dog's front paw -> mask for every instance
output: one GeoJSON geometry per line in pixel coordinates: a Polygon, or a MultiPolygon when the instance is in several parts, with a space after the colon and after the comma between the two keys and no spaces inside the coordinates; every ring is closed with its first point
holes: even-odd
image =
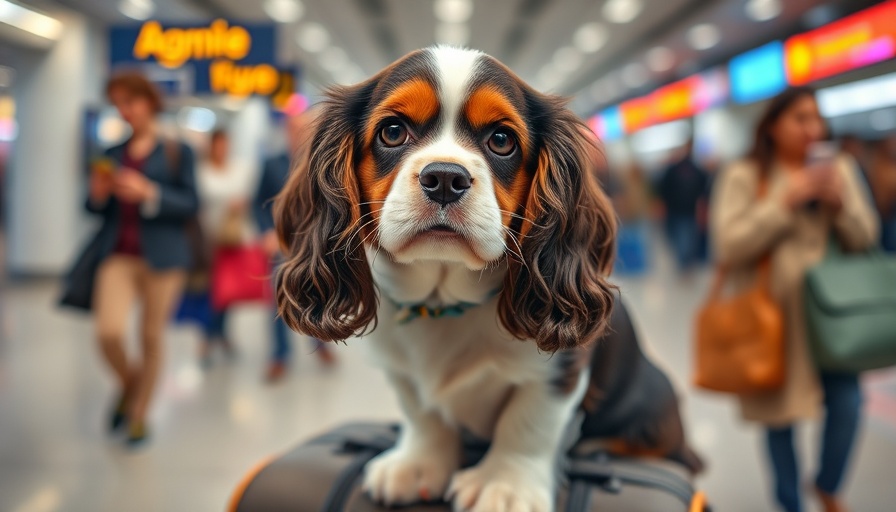
{"type": "Polygon", "coordinates": [[[459,457],[452,454],[403,449],[396,447],[382,454],[369,462],[366,467],[363,488],[374,501],[388,505],[401,505],[441,498],[444,494],[451,476],[459,467],[459,457]]]}
{"type": "Polygon", "coordinates": [[[457,473],[453,478],[447,496],[453,500],[455,512],[553,512],[554,508],[553,504],[552,481],[550,476],[538,478],[539,471],[528,472],[522,467],[515,467],[508,465],[486,463],[457,473]]]}

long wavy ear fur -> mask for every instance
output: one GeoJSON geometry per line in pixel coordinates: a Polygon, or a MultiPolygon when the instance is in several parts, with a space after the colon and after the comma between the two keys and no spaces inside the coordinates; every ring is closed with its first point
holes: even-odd
{"type": "Polygon", "coordinates": [[[360,196],[355,169],[360,143],[356,138],[356,123],[363,117],[374,83],[372,79],[356,86],[337,88],[330,91],[313,125],[313,135],[296,156],[297,164],[285,187],[276,200],[274,209],[278,236],[287,260],[279,269],[276,279],[276,295],[279,313],[292,329],[325,341],[340,341],[374,327],[376,322],[377,298],[363,245],[355,235],[360,215],[360,196]]]}
{"type": "Polygon", "coordinates": [[[615,247],[616,220],[612,206],[597,184],[596,166],[600,153],[596,139],[588,128],[566,108],[563,99],[528,91],[528,107],[535,113],[535,142],[538,152],[538,161],[524,215],[532,222],[523,222],[520,230],[522,262],[509,257],[509,269],[499,303],[499,315],[503,325],[519,339],[534,339],[540,349],[552,352],[593,342],[606,327],[613,305],[612,286],[605,279],[612,266],[615,247]]]}

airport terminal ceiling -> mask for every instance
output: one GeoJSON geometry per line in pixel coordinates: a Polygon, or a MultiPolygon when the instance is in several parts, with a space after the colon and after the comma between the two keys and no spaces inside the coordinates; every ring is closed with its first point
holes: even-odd
{"type": "MultiPolygon", "coordinates": [[[[285,14],[295,20],[284,24],[278,47],[284,59],[302,63],[307,80],[319,87],[333,81],[333,73],[327,70],[326,54],[307,51],[299,41],[304,35],[318,42],[325,38],[327,48],[341,48],[333,56],[340,59],[348,54],[352,63],[349,79],[370,75],[408,51],[432,44],[440,30],[443,40],[456,40],[494,55],[535,86],[575,97],[573,108],[584,115],[715,64],[767,41],[804,30],[875,3],[868,0],[789,0],[785,2],[753,1],[757,4],[779,4],[782,10],[775,17],[760,22],[749,18],[747,0],[504,0],[472,1],[472,11],[462,7],[436,15],[433,2],[409,0],[302,0],[299,9],[285,14]],[[711,48],[695,51],[689,29],[697,24],[712,24],[722,36],[711,48]],[[325,27],[325,35],[308,36],[307,29],[325,27]]],[[[154,17],[179,21],[200,20],[216,17],[263,23],[272,21],[265,4],[282,2],[248,2],[241,0],[155,0],[154,17]]],[[[60,3],[115,25],[129,21],[118,9],[119,0],[56,0],[60,3]]],[[[467,4],[448,0],[445,4],[467,4]]]]}

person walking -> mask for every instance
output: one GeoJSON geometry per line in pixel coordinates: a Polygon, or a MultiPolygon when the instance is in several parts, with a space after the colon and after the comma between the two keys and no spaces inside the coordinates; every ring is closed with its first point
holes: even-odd
{"type": "MultiPolygon", "coordinates": [[[[280,245],[274,228],[273,209],[273,202],[286,183],[291,169],[291,154],[295,156],[301,149],[305,139],[310,132],[309,125],[313,120],[313,112],[307,110],[303,113],[287,117],[286,126],[287,143],[290,154],[284,153],[280,154],[269,159],[264,163],[253,205],[263,247],[274,261],[282,259],[280,245]]],[[[273,335],[273,347],[265,378],[272,383],[281,380],[285,375],[288,365],[291,349],[289,328],[275,311],[273,335]]],[[[322,364],[329,366],[335,365],[336,359],[331,349],[321,341],[312,338],[316,354],[322,364]]]]}
{"type": "Polygon", "coordinates": [[[701,204],[705,204],[708,188],[708,175],[695,161],[693,154],[693,141],[689,140],[683,149],[681,158],[666,169],[661,176],[658,185],[658,195],[665,208],[666,231],[672,246],[679,270],[685,272],[689,271],[697,261],[699,250],[700,227],[698,221],[698,214],[701,204]]]}
{"type": "Polygon", "coordinates": [[[896,254],[896,135],[892,135],[888,138],[878,141],[874,144],[873,159],[870,168],[869,179],[872,192],[881,221],[881,247],[890,254],[896,254]]]}
{"type": "Polygon", "coordinates": [[[103,258],[95,277],[93,305],[97,337],[104,360],[115,376],[118,389],[114,407],[109,419],[109,429],[115,432],[127,426],[127,444],[136,445],[146,440],[149,434],[146,419],[164,358],[164,333],[185,281],[185,269],[191,264],[191,252],[186,226],[197,210],[198,203],[194,180],[194,160],[190,148],[182,143],[162,140],[156,116],[164,109],[161,96],[152,83],[140,74],[128,72],[114,75],[106,84],[106,95],[132,130],[132,135],[123,143],[107,150],[105,154],[113,164],[92,171],[86,209],[102,218],[102,226],[97,236],[103,258]],[[141,308],[140,320],[141,356],[129,359],[125,349],[125,333],[129,315],[139,301],[141,308]]]}
{"type": "Polygon", "coordinates": [[[808,166],[810,146],[825,137],[825,128],[812,88],[793,88],[772,99],[758,125],[753,148],[747,159],[733,164],[723,171],[714,189],[710,212],[710,227],[718,263],[728,270],[732,286],[745,288],[755,280],[760,261],[770,255],[772,293],[785,318],[787,371],[784,385],[776,391],[740,397],[743,418],[763,424],[774,483],[774,495],[781,508],[788,512],[804,511],[799,468],[794,448],[794,432],[798,422],[815,418],[823,405],[826,411],[819,468],[813,487],[826,512],[843,512],[848,510],[838,497],[860,425],[861,393],[858,375],[821,372],[815,365],[809,351],[802,293],[805,271],[823,259],[831,235],[848,251],[862,251],[877,243],[878,222],[852,158],[839,154],[833,160],[808,166]]]}
{"type": "MultiPolygon", "coordinates": [[[[207,158],[197,168],[197,188],[200,201],[199,218],[209,255],[223,247],[238,247],[250,243],[255,235],[254,225],[251,220],[250,210],[254,180],[251,166],[231,160],[229,137],[225,130],[219,129],[211,133],[207,158]]],[[[211,364],[212,349],[218,344],[230,358],[235,355],[235,349],[225,330],[228,310],[211,310],[209,322],[204,326],[204,338],[200,351],[200,362],[206,367],[211,364]]]]}

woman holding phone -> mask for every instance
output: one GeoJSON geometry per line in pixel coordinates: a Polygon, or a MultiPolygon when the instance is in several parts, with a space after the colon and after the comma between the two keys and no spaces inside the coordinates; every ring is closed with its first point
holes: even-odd
{"type": "Polygon", "coordinates": [[[743,418],[764,424],[777,501],[785,512],[804,511],[800,490],[803,486],[794,449],[794,427],[799,421],[816,418],[823,405],[826,413],[818,472],[812,485],[826,512],[842,512],[847,510],[838,496],[859,426],[861,397],[858,375],[823,373],[815,366],[809,350],[802,298],[805,271],[822,260],[832,235],[848,251],[862,251],[872,246],[878,238],[878,224],[853,160],[820,143],[827,133],[812,88],[793,88],[772,99],[758,125],[753,148],[747,159],[733,164],[721,174],[714,191],[710,214],[711,232],[719,264],[729,269],[732,285],[747,285],[755,280],[760,261],[771,256],[771,291],[785,318],[787,373],[784,385],[774,392],[741,397],[743,418]]]}
{"type": "Polygon", "coordinates": [[[133,132],[127,141],[106,151],[107,163],[95,167],[91,176],[87,210],[102,217],[103,222],[98,239],[104,257],[95,277],[93,305],[97,336],[102,355],[115,377],[118,389],[108,424],[112,432],[127,428],[127,443],[133,447],[148,437],[146,418],[163,359],[163,333],[181,292],[192,257],[186,227],[197,211],[198,203],[194,180],[194,160],[190,147],[178,142],[162,141],[156,117],[163,109],[161,96],[152,83],[139,73],[128,72],[115,75],[106,84],[106,95],[133,132]],[[129,358],[125,349],[125,332],[129,316],[136,303],[140,304],[140,357],[129,358]]]}

